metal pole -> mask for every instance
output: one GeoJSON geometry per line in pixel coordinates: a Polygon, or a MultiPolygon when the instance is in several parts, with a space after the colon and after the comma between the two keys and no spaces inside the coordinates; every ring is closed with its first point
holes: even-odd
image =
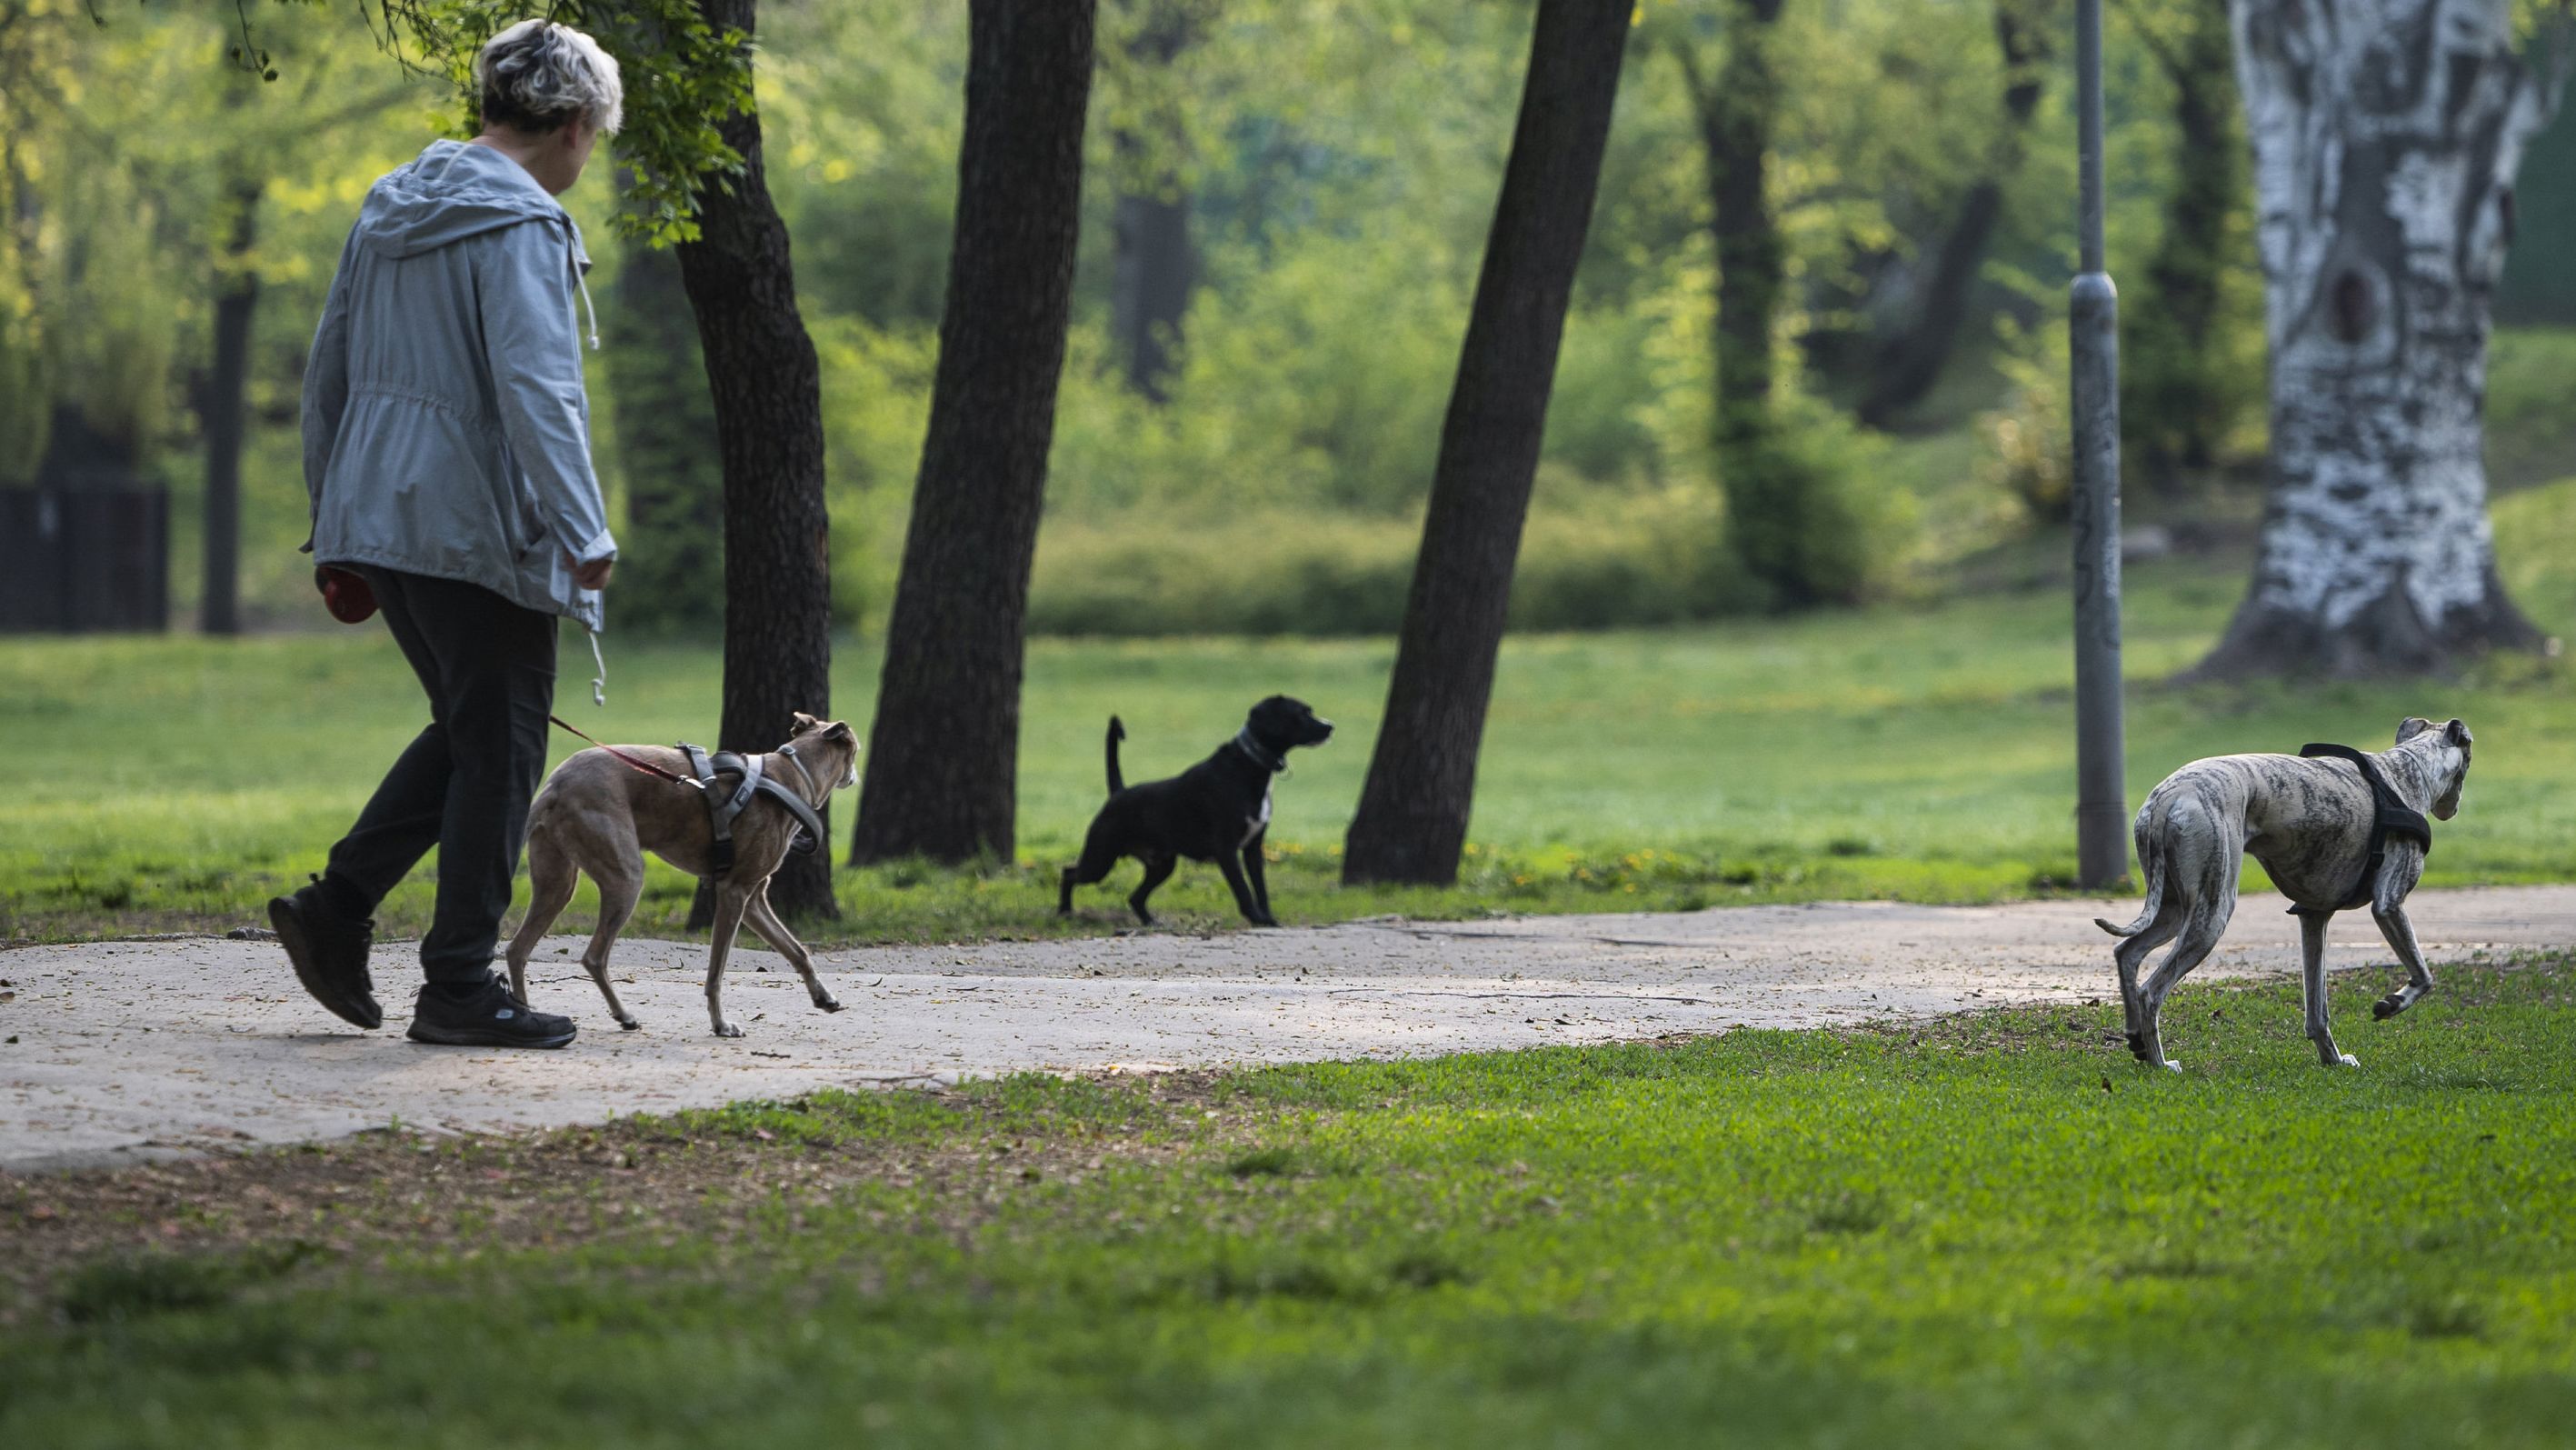
{"type": "Polygon", "coordinates": [[[2121,673],[2119,453],[2116,290],[2105,270],[2103,232],[2103,144],[2100,0],[2076,0],[2080,176],[2079,225],[2081,268],[2070,289],[2071,414],[2073,435],[2072,514],[2074,557],[2079,879],[2086,888],[2108,888],[2128,874],[2121,673]]]}

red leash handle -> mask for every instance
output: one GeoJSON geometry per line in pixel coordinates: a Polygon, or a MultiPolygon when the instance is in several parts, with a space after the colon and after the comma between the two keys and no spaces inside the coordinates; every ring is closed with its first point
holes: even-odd
{"type": "Polygon", "coordinates": [[[698,781],[655,765],[602,742],[550,713],[549,722],[603,750],[631,767],[664,780],[685,785],[695,789],[703,789],[698,781]]]}

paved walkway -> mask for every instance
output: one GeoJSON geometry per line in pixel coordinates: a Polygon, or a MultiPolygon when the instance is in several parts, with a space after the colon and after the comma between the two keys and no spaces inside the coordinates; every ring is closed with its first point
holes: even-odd
{"type": "MultiPolygon", "coordinates": [[[[1373,921],[1322,928],[969,946],[865,948],[826,954],[821,965],[847,1012],[815,1013],[793,973],[771,953],[736,950],[726,1004],[748,1036],[722,1041],[708,1033],[700,984],[704,947],[641,940],[619,945],[620,993],[645,1030],[618,1032],[577,962],[579,938],[550,939],[530,971],[536,1004],[575,1015],[583,1035],[560,1054],[427,1049],[401,1039],[408,989],[387,992],[388,1031],[356,1033],[304,999],[275,944],[209,938],[22,948],[0,957],[0,1171],[110,1162],[218,1146],[324,1138],[396,1122],[462,1131],[557,1125],[853,1084],[942,1080],[1021,1069],[1131,1069],[1458,1052],[1760,1026],[1802,1027],[2041,1000],[2100,1001],[2114,996],[2109,941],[2090,918],[2133,916],[2135,902],[2055,901],[1980,909],[1856,903],[1448,923],[1373,921]]],[[[2411,908],[2430,959],[2576,943],[2576,886],[2418,892],[2411,908]]],[[[2295,970],[2296,931],[2269,896],[2249,897],[2202,977],[2295,970]]],[[[2392,961],[2365,917],[2339,917],[2330,963],[2340,969],[2392,961]]],[[[379,982],[404,978],[407,950],[379,947],[379,982]]]]}

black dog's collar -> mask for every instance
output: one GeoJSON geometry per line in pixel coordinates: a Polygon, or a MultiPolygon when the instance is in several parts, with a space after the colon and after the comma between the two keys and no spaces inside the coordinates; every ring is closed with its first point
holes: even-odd
{"type": "Polygon", "coordinates": [[[1235,736],[1233,744],[1253,761],[1272,773],[1279,773],[1286,769],[1285,755],[1275,755],[1264,749],[1254,738],[1248,725],[1235,736]]]}

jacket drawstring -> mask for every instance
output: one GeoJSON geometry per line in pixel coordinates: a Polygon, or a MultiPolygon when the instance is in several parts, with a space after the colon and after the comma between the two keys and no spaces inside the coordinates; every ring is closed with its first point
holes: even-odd
{"type": "Polygon", "coordinates": [[[575,267],[576,281],[589,321],[589,341],[591,349],[595,352],[600,350],[601,345],[596,314],[586,283],[578,267],[575,267]]]}
{"type": "Polygon", "coordinates": [[[605,663],[597,633],[585,626],[585,630],[594,659],[596,670],[593,682],[594,704],[604,708],[605,663]]]}

